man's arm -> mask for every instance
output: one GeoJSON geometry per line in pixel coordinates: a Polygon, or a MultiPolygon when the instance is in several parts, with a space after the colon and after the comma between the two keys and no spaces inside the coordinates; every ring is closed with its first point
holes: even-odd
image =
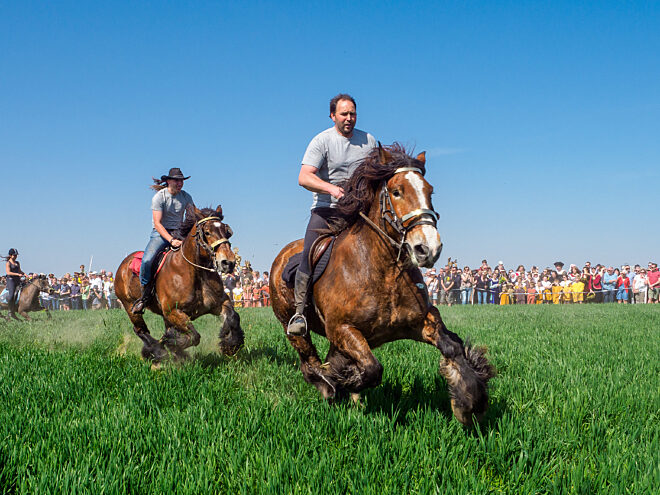
{"type": "Polygon", "coordinates": [[[340,187],[334,185],[319,178],[317,174],[318,170],[317,168],[312,166],[303,164],[300,171],[298,181],[299,185],[312,192],[319,193],[329,194],[337,199],[341,198],[344,194],[344,190],[340,187]]]}

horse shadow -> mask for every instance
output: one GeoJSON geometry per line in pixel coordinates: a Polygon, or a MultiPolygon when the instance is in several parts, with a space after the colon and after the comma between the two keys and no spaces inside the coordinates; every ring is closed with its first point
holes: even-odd
{"type": "MultiPolygon", "coordinates": [[[[385,382],[376,388],[365,391],[366,405],[364,414],[377,414],[386,416],[393,419],[393,423],[398,426],[408,426],[410,422],[409,415],[412,412],[428,409],[437,411],[449,421],[453,418],[449,394],[445,380],[437,375],[431,388],[420,378],[415,378],[411,386],[405,386],[399,383],[385,382]]],[[[489,407],[479,425],[480,431],[486,431],[495,428],[501,418],[507,410],[507,405],[505,400],[490,397],[489,402],[489,407]]],[[[473,435],[476,430],[471,428],[473,435]]]]}
{"type": "Polygon", "coordinates": [[[283,356],[276,347],[268,346],[255,349],[246,350],[242,349],[234,356],[227,356],[214,352],[196,355],[195,360],[204,368],[214,369],[221,366],[225,366],[231,362],[241,362],[250,365],[265,360],[278,366],[290,367],[298,365],[298,361],[291,356],[283,356]]]}

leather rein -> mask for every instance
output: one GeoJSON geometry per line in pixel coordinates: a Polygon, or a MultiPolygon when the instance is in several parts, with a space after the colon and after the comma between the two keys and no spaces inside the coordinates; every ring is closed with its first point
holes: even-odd
{"type": "MultiPolygon", "coordinates": [[[[398,251],[396,262],[400,260],[404,245],[410,255],[411,248],[406,239],[408,232],[418,225],[432,225],[435,229],[440,215],[433,210],[420,208],[412,211],[399,218],[394,209],[387,186],[387,182],[384,180],[379,196],[381,215],[381,222],[384,228],[386,223],[389,224],[396,233],[400,235],[400,240],[396,241],[382,228],[375,223],[366,215],[360,211],[360,216],[375,230],[398,251]],[[406,225],[408,220],[412,221],[406,225]]],[[[395,170],[393,175],[409,171],[418,173],[423,176],[421,169],[414,167],[403,167],[395,170]]]]}
{"type": "Polygon", "coordinates": [[[207,221],[214,220],[221,221],[220,217],[214,216],[206,217],[196,222],[196,231],[194,236],[197,246],[203,248],[213,260],[214,268],[211,268],[196,264],[186,258],[183,249],[181,249],[181,253],[185,261],[187,261],[192,266],[211,272],[219,273],[220,269],[213,255],[216,248],[220,245],[225,243],[229,244],[229,240],[226,238],[219,239],[210,244],[207,244],[203,230],[198,227],[207,221]]]}

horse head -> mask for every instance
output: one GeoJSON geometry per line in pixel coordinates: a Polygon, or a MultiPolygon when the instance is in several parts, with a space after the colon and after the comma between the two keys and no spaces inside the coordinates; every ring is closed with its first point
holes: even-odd
{"type": "Polygon", "coordinates": [[[191,212],[195,221],[195,227],[191,230],[190,235],[195,236],[200,247],[200,256],[207,256],[212,259],[215,270],[219,273],[229,273],[233,272],[235,265],[235,255],[231,248],[229,240],[233,234],[232,229],[227,224],[223,223],[223,215],[221,206],[219,204],[216,209],[208,208],[200,210],[191,206],[191,212]]]}
{"type": "MultiPolygon", "coordinates": [[[[437,227],[438,214],[434,211],[431,199],[433,188],[424,177],[425,153],[423,152],[413,158],[406,155],[408,163],[404,163],[395,169],[393,174],[384,184],[380,193],[381,216],[400,237],[401,246],[406,248],[411,261],[415,266],[430,268],[435,264],[442,250],[442,243],[437,227]]],[[[380,165],[388,165],[399,161],[401,157],[394,157],[392,152],[382,147],[379,142],[378,154],[380,165]]],[[[398,148],[394,148],[396,154],[400,154],[398,148]]]]}

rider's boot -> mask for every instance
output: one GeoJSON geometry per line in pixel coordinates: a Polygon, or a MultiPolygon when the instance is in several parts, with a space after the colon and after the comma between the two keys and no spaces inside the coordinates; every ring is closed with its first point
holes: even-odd
{"type": "Polygon", "coordinates": [[[143,314],[152,296],[154,283],[153,280],[142,286],[142,293],[141,297],[134,302],[130,311],[135,314],[143,314]]]}
{"type": "Polygon", "coordinates": [[[304,314],[307,298],[307,294],[309,287],[310,275],[298,270],[295,278],[294,297],[296,313],[291,318],[287,326],[287,334],[297,336],[304,336],[307,332],[307,323],[304,314]]]}
{"type": "Polygon", "coordinates": [[[16,315],[17,307],[18,306],[16,302],[15,302],[12,297],[12,300],[8,301],[8,317],[15,318],[13,319],[18,319],[16,315]]]}

